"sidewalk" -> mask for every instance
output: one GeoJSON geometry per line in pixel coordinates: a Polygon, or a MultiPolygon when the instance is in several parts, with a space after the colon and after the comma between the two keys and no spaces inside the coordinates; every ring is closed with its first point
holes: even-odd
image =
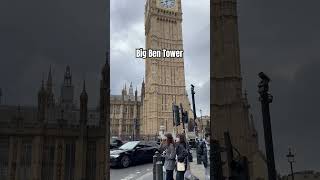
{"type": "Polygon", "coordinates": [[[197,164],[196,158],[193,158],[193,162],[190,162],[190,170],[192,174],[198,178],[200,179],[198,180],[204,180],[205,178],[205,170],[203,164],[197,164]]]}
{"type": "Polygon", "coordinates": [[[192,174],[198,178],[200,179],[198,180],[204,180],[205,178],[205,169],[203,165],[204,164],[197,164],[197,159],[195,151],[195,149],[192,149],[193,162],[190,162],[190,170],[192,174]]]}

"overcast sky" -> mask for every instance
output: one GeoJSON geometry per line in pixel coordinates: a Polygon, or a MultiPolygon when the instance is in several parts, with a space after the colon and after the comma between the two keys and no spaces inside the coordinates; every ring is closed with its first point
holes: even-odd
{"type": "MultiPolygon", "coordinates": [[[[140,95],[141,83],[145,74],[145,63],[143,59],[135,59],[135,48],[145,48],[144,11],[145,0],[136,0],[132,1],[128,0],[111,0],[111,32],[110,36],[111,40],[111,94],[120,94],[125,83],[129,86],[130,82],[133,82],[134,89],[137,87],[140,95]]],[[[194,84],[196,93],[195,98],[198,114],[200,116],[199,110],[202,109],[202,115],[209,115],[209,104],[210,88],[209,79],[210,63],[209,59],[210,55],[209,49],[210,27],[210,13],[209,0],[199,0],[195,1],[191,0],[185,0],[182,5],[183,13],[183,33],[184,49],[185,71],[187,91],[190,96],[190,84],[194,84]]]]}
{"type": "Polygon", "coordinates": [[[319,47],[320,43],[320,10],[319,12],[320,1],[316,0],[309,0],[307,3],[300,0],[259,0],[255,1],[239,0],[238,6],[239,10],[239,22],[241,57],[244,88],[248,89],[249,99],[260,134],[261,144],[264,144],[263,137],[261,111],[260,105],[258,100],[257,85],[259,80],[257,74],[262,71],[269,75],[272,80],[270,84],[270,91],[274,97],[274,101],[271,105],[271,118],[273,131],[274,147],[276,158],[276,167],[285,173],[289,172],[289,165],[285,156],[288,152],[290,146],[296,154],[296,162],[294,165],[294,170],[315,170],[320,171],[320,142],[319,144],[320,134],[319,104],[320,98],[320,83],[319,79],[320,61],[319,47]]]}
{"type": "Polygon", "coordinates": [[[89,102],[90,106],[97,106],[100,72],[105,61],[105,56],[107,37],[109,33],[109,19],[106,14],[107,5],[106,1],[68,0],[42,1],[44,0],[10,0],[10,1],[0,1],[0,87],[3,91],[3,98],[6,104],[15,104],[28,105],[37,103],[37,93],[41,85],[41,81],[44,77],[46,81],[50,65],[52,67],[54,86],[54,94],[57,99],[60,95],[60,89],[66,66],[70,65],[73,76],[73,83],[75,86],[75,99],[79,104],[79,97],[81,90],[83,79],[87,79],[87,91],[89,95],[89,102]]]}

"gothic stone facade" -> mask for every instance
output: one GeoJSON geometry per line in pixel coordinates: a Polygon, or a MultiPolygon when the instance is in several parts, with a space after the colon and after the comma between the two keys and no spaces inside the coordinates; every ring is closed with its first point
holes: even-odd
{"type": "MultiPolygon", "coordinates": [[[[134,95],[133,92],[132,82],[129,88],[129,94],[127,91],[126,84],[123,89],[121,95],[110,95],[110,109],[111,137],[117,137],[123,140],[134,140],[140,139],[140,124],[142,117],[142,105],[141,96],[138,96],[138,92],[136,88],[134,95]]],[[[144,83],[142,83],[142,93],[144,90],[144,83]]]]}
{"type": "MultiPolygon", "coordinates": [[[[238,29],[237,6],[237,0],[214,0],[211,4],[211,23],[213,27],[212,32],[211,44],[213,45],[213,53],[211,53],[211,93],[211,116],[212,120],[211,127],[214,136],[222,145],[224,142],[224,132],[227,131],[230,133],[232,144],[238,149],[240,153],[248,158],[250,163],[249,162],[250,179],[267,179],[266,174],[266,163],[258,147],[257,134],[253,122],[249,117],[249,107],[246,94],[243,95],[242,90],[242,82],[240,62],[239,36],[238,29]]],[[[228,171],[225,167],[225,175],[228,176],[228,171]]]]}
{"type": "MultiPolygon", "coordinates": [[[[170,132],[174,132],[173,123],[172,104],[180,105],[181,102],[186,111],[191,112],[190,104],[187,97],[185,82],[184,63],[184,58],[145,58],[145,77],[146,81],[145,94],[143,110],[143,119],[141,123],[141,133],[147,135],[158,133],[160,129],[160,125],[166,127],[166,131],[170,132]]],[[[176,0],[172,7],[168,7],[162,6],[160,0],[147,0],[145,7],[145,25],[146,49],[160,50],[164,49],[171,50],[183,50],[182,23],[182,17],[181,0],[176,0]]]]}
{"type": "Polygon", "coordinates": [[[88,97],[84,84],[80,99],[80,109],[73,102],[73,88],[70,67],[67,67],[63,84],[61,88],[61,96],[59,102],[56,102],[52,88],[52,78],[50,70],[46,86],[43,81],[38,94],[38,107],[12,106],[8,106],[4,105],[0,106],[0,180],[77,180],[81,179],[102,180],[106,180],[107,152],[108,148],[106,138],[106,120],[107,108],[107,89],[108,68],[106,63],[102,70],[101,89],[101,100],[98,108],[88,109],[88,97]]]}

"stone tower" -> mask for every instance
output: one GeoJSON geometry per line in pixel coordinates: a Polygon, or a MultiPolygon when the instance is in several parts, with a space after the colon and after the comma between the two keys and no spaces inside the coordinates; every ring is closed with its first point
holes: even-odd
{"type": "Polygon", "coordinates": [[[101,72],[100,89],[100,103],[99,107],[100,111],[100,123],[99,121],[100,127],[105,127],[106,123],[107,123],[106,120],[107,110],[108,106],[107,102],[108,94],[107,96],[108,90],[107,85],[108,83],[107,79],[109,75],[109,68],[108,64],[109,60],[109,53],[106,53],[106,61],[103,67],[101,72]]]}
{"type": "Polygon", "coordinates": [[[72,83],[72,76],[70,66],[67,66],[66,69],[64,76],[64,80],[62,85],[61,88],[61,95],[60,99],[62,108],[66,110],[68,110],[72,109],[74,105],[73,102],[74,104],[73,98],[74,100],[74,87],[72,83]]]}
{"type": "Polygon", "coordinates": [[[47,101],[47,94],[44,86],[44,82],[42,79],[42,84],[40,90],[38,92],[38,120],[41,124],[42,123],[45,121],[46,117],[47,101]]]}
{"type": "MultiPolygon", "coordinates": [[[[184,65],[184,58],[145,58],[145,90],[144,95],[143,118],[141,133],[145,135],[154,135],[158,133],[160,126],[163,126],[167,124],[167,131],[172,133],[173,129],[172,103],[179,105],[182,103],[185,110],[189,110],[189,104],[187,103],[185,82],[184,65]]],[[[145,7],[145,25],[146,49],[160,50],[164,49],[171,50],[183,50],[182,23],[182,17],[181,0],[147,0],[145,7]]]]}
{"type": "Polygon", "coordinates": [[[52,108],[55,104],[54,96],[53,91],[53,85],[52,74],[51,67],[50,65],[49,75],[48,73],[47,88],[46,87],[47,95],[47,106],[50,108],[52,108]]]}
{"type": "Polygon", "coordinates": [[[222,145],[224,144],[224,132],[227,131],[230,133],[232,144],[242,155],[247,156],[251,165],[249,165],[251,176],[255,168],[251,166],[252,164],[253,156],[258,153],[257,135],[252,123],[250,122],[249,113],[249,106],[246,95],[243,95],[242,90],[242,82],[240,62],[239,36],[238,29],[237,8],[237,4],[236,0],[214,0],[212,6],[213,10],[213,14],[211,14],[211,22],[213,25],[213,42],[211,42],[213,49],[211,65],[211,85],[212,89],[211,100],[211,114],[212,120],[211,127],[214,138],[219,140],[222,145]]]}

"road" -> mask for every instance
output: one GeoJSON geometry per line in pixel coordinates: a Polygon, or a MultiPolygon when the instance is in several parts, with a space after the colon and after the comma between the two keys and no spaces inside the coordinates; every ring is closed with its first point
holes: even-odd
{"type": "MultiPolygon", "coordinates": [[[[128,168],[111,168],[110,174],[111,180],[152,180],[153,178],[153,165],[152,163],[148,163],[150,164],[136,165],[132,166],[128,168]]],[[[193,174],[200,178],[200,179],[204,179],[204,177],[202,177],[204,174],[204,170],[203,165],[197,165],[196,161],[196,157],[195,150],[192,150],[193,158],[192,166],[193,174]]]]}
{"type": "Polygon", "coordinates": [[[146,164],[134,166],[127,168],[111,168],[110,170],[110,174],[111,180],[151,180],[152,178],[152,171],[153,167],[152,163],[148,163],[150,164],[146,164]]]}

